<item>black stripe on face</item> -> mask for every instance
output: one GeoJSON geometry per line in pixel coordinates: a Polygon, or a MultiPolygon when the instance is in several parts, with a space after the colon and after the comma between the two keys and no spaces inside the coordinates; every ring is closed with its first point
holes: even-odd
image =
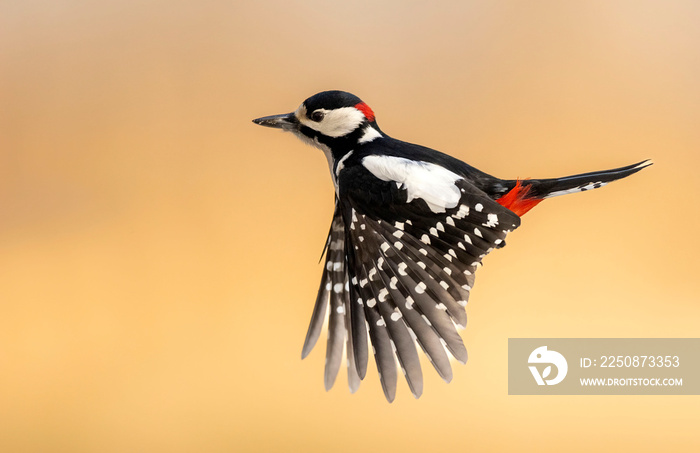
{"type": "Polygon", "coordinates": [[[313,139],[315,137],[318,132],[304,125],[302,125],[299,129],[301,133],[308,137],[313,139]]]}

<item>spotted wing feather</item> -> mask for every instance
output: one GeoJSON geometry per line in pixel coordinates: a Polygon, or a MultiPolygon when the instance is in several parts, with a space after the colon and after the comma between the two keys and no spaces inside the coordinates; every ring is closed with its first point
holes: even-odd
{"type": "Polygon", "coordinates": [[[328,311],[328,332],[324,378],[324,383],[327,390],[333,386],[342,361],[344,345],[348,359],[348,378],[350,390],[354,392],[359,386],[360,379],[355,366],[354,348],[352,342],[352,327],[346,314],[350,309],[350,295],[345,254],[345,230],[340,212],[336,209],[325,249],[326,257],[321,283],[302,351],[302,359],[306,357],[313,348],[319,337],[328,311]]]}
{"type": "MultiPolygon", "coordinates": [[[[355,271],[358,275],[357,286],[365,295],[361,302],[367,315],[370,338],[384,338],[383,333],[373,331],[387,331],[392,354],[396,356],[413,394],[417,397],[422,393],[422,375],[418,356],[412,334],[402,319],[403,315],[399,306],[406,303],[405,295],[395,286],[398,280],[386,257],[377,253],[379,235],[367,224],[365,216],[358,216],[353,212],[352,223],[350,228],[356,256],[361,265],[356,267],[355,271]],[[379,313],[378,318],[373,312],[379,313]]],[[[393,377],[394,359],[389,364],[385,362],[384,355],[388,355],[388,347],[384,342],[374,345],[377,363],[387,399],[393,400],[395,392],[395,380],[390,382],[384,369],[390,366],[389,375],[393,377]]]]}
{"type": "Polygon", "coordinates": [[[349,381],[358,383],[366,374],[368,338],[371,343],[385,396],[390,402],[395,398],[398,362],[415,397],[422,393],[423,379],[415,343],[421,347],[440,376],[450,382],[452,373],[447,351],[462,363],[467,361],[467,351],[457,330],[467,325],[465,308],[474,282],[474,274],[486,254],[503,245],[505,236],[519,225],[519,217],[464,180],[455,182],[460,191],[459,204],[436,214],[421,198],[409,201],[400,186],[389,181],[370,187],[352,187],[337,208],[329,237],[326,265],[318,298],[304,350],[306,355],[319,335],[324,315],[324,304],[330,307],[326,367],[326,387],[333,384],[344,348],[349,360],[349,381]]]}

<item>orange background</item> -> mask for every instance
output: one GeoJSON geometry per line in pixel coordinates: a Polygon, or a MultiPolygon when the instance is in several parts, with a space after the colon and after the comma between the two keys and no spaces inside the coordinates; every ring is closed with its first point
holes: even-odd
{"type": "Polygon", "coordinates": [[[507,396],[507,339],[511,337],[700,337],[698,168],[700,161],[700,3],[695,1],[387,2],[264,1],[22,1],[0,5],[0,450],[7,452],[435,451],[659,451],[699,451],[700,396],[507,396]],[[385,133],[436,148],[501,177],[551,177],[619,166],[653,157],[655,166],[598,191],[546,201],[524,217],[523,226],[510,236],[507,247],[486,258],[468,309],[469,325],[463,336],[471,357],[447,386],[424,360],[425,393],[416,401],[402,382],[393,405],[384,400],[373,363],[357,395],[349,395],[343,373],[330,393],[322,390],[323,340],[303,363],[299,356],[321,271],[318,261],[332,213],[333,192],[324,156],[286,134],[252,125],[251,118],[292,111],[305,98],[326,88],[352,91],[372,106],[385,133]]]}

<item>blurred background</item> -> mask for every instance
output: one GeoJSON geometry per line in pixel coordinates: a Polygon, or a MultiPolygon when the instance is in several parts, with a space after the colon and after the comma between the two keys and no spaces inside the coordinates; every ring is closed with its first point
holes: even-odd
{"type": "Polygon", "coordinates": [[[507,396],[507,341],[509,337],[700,337],[698,150],[700,146],[700,3],[693,1],[369,1],[347,2],[305,1],[25,0],[0,2],[0,448],[9,452],[435,451],[448,448],[454,451],[699,451],[700,396],[507,396]],[[597,191],[550,200],[528,213],[504,249],[487,257],[468,306],[469,325],[463,336],[471,357],[466,367],[455,364],[454,382],[445,385],[424,359],[425,393],[416,401],[402,381],[394,404],[385,402],[373,363],[358,393],[349,395],[343,371],[330,393],[323,390],[324,339],[303,363],[299,357],[322,268],[318,262],[333,210],[333,189],[323,154],[285,134],[253,125],[252,118],[292,111],[308,96],[328,88],[355,92],[373,108],[386,134],[439,149],[499,177],[551,177],[615,167],[653,157],[654,167],[597,191]]]}

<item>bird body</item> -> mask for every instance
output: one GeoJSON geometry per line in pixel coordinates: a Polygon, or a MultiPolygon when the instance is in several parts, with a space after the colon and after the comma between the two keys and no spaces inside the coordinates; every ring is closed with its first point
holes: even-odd
{"type": "Polygon", "coordinates": [[[292,132],[305,142],[322,150],[327,158],[336,193],[334,214],[326,246],[325,268],[302,353],[306,358],[320,336],[324,320],[328,319],[325,377],[326,390],[332,387],[341,364],[343,352],[347,355],[349,386],[354,393],[365,374],[371,344],[386,399],[394,401],[397,380],[397,360],[415,397],[422,395],[423,382],[416,344],[423,350],[440,376],[449,382],[452,376],[448,353],[463,364],[467,359],[467,351],[457,330],[466,326],[466,306],[476,270],[489,252],[505,245],[505,236],[520,225],[520,217],[546,198],[593,189],[632,174],[651,164],[649,160],[621,168],[560,178],[515,180],[498,179],[440,151],[394,139],[381,131],[371,108],[354,95],[340,91],[320,92],[305,101],[294,113],[258,118],[255,123],[292,132]]]}

